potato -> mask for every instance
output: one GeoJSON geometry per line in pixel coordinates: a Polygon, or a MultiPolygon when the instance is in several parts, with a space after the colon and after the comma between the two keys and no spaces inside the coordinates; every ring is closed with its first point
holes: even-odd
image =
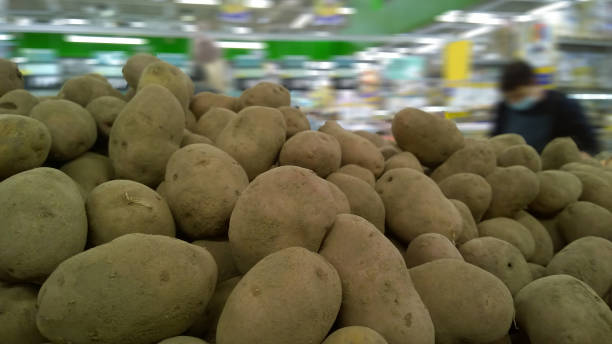
{"type": "Polygon", "coordinates": [[[437,233],[425,233],[418,236],[410,242],[406,251],[406,260],[408,269],[434,260],[446,258],[463,260],[463,258],[453,243],[444,236],[437,233]]]}
{"type": "Polygon", "coordinates": [[[462,229],[459,236],[455,241],[458,244],[462,244],[466,242],[479,236],[478,229],[470,211],[468,207],[462,202],[454,199],[449,199],[453,204],[459,213],[462,219],[462,229]]]}
{"type": "Polygon", "coordinates": [[[261,82],[250,88],[242,92],[242,93],[238,100],[241,108],[243,109],[250,106],[262,106],[275,108],[279,108],[285,106],[290,106],[291,100],[289,91],[281,85],[268,82],[261,82]]]}
{"type": "Polygon", "coordinates": [[[193,94],[193,84],[189,78],[180,68],[162,61],[157,61],[149,64],[143,69],[138,84],[137,92],[150,85],[160,85],[168,89],[177,99],[185,111],[189,108],[190,101],[193,94]]]}
{"type": "Polygon", "coordinates": [[[392,145],[389,145],[387,144],[379,148],[379,150],[383,156],[385,160],[386,160],[395,155],[402,152],[399,148],[392,145]]]}
{"type": "Polygon", "coordinates": [[[191,110],[187,109],[186,108],[185,115],[185,128],[191,131],[195,131],[197,126],[197,120],[195,116],[191,110]]]}
{"type": "Polygon", "coordinates": [[[295,107],[287,106],[282,106],[277,109],[283,114],[287,127],[287,138],[291,137],[299,132],[310,130],[310,124],[307,118],[303,112],[299,108],[295,107]]]}
{"type": "Polygon", "coordinates": [[[533,263],[528,263],[529,268],[531,272],[534,281],[535,280],[546,276],[546,267],[544,266],[533,263]]]}
{"type": "Polygon", "coordinates": [[[580,179],[569,172],[553,170],[548,170],[537,173],[540,186],[538,196],[529,204],[529,208],[537,213],[550,215],[557,213],[562,210],[568,205],[577,201],[582,193],[582,183],[580,179]]]}
{"type": "Polygon", "coordinates": [[[375,187],[376,178],[372,172],[368,169],[358,165],[354,164],[347,164],[339,168],[337,172],[353,176],[362,180],[372,187],[375,187]]]}
{"type": "Polygon", "coordinates": [[[509,133],[505,134],[497,135],[488,139],[489,144],[495,153],[498,157],[508,148],[514,146],[521,145],[525,145],[527,144],[525,140],[521,135],[513,133],[509,133]]]}
{"type": "Polygon", "coordinates": [[[258,106],[254,106],[243,109],[237,116],[230,121],[227,125],[219,134],[215,141],[217,146],[238,161],[247,173],[249,180],[253,180],[256,176],[266,171],[274,164],[285,141],[286,127],[282,114],[276,109],[258,106]]]}
{"type": "Polygon", "coordinates": [[[565,137],[563,138],[556,138],[547,144],[544,148],[541,154],[542,166],[542,170],[557,169],[568,163],[581,161],[580,151],[574,141],[569,137],[565,137]]]}
{"type": "Polygon", "coordinates": [[[48,168],[36,168],[11,176],[0,183],[0,219],[2,219],[2,230],[0,230],[0,276],[5,276],[10,281],[20,281],[40,283],[64,260],[80,252],[85,248],[87,233],[87,221],[84,204],[77,186],[70,178],[59,170],[48,168]]]}
{"type": "Polygon", "coordinates": [[[203,144],[193,144],[180,149],[171,156],[167,164],[165,180],[168,203],[182,232],[192,239],[200,239],[227,234],[227,224],[235,204],[240,195],[249,183],[245,172],[236,160],[223,151],[211,145],[203,144]]]}
{"type": "Polygon", "coordinates": [[[217,273],[217,268],[213,257],[204,249],[177,239],[156,235],[135,233],[122,236],[106,244],[92,248],[63,262],[44,283],[38,297],[37,325],[42,334],[51,341],[58,343],[109,344],[113,343],[138,344],[147,344],[184,333],[204,310],[215,289],[217,273]]]}
{"type": "Polygon", "coordinates": [[[531,233],[527,228],[517,221],[509,218],[501,217],[483,221],[477,225],[481,237],[488,236],[494,237],[509,242],[518,248],[527,260],[530,260],[535,251],[535,243],[534,238],[531,233]]]}
{"type": "Polygon", "coordinates": [[[579,178],[582,184],[582,192],[579,198],[581,201],[585,201],[593,203],[603,207],[612,212],[612,184],[608,183],[605,179],[594,174],[586,172],[572,172],[575,176],[579,178]]]}
{"type": "Polygon", "coordinates": [[[217,282],[220,283],[240,275],[240,274],[233,260],[229,241],[225,240],[199,240],[192,243],[193,244],[205,248],[211,253],[216,262],[218,269],[218,277],[217,282]]]}
{"type": "Polygon", "coordinates": [[[208,343],[198,338],[185,336],[176,336],[178,337],[174,337],[166,339],[158,343],[159,344],[208,344],[208,343]]]}
{"type": "Polygon", "coordinates": [[[5,343],[34,344],[38,344],[46,342],[45,338],[40,334],[36,326],[36,314],[37,310],[36,306],[38,290],[32,286],[24,284],[20,285],[11,285],[0,282],[0,320],[0,342],[5,343]]]}
{"type": "Polygon", "coordinates": [[[326,338],[321,344],[388,344],[388,342],[377,332],[367,327],[361,326],[348,326],[335,331],[326,338]]]}
{"type": "Polygon", "coordinates": [[[546,275],[565,274],[573,276],[581,280],[587,284],[601,297],[605,297],[612,286],[612,242],[606,239],[592,236],[588,236],[576,240],[570,243],[553,257],[547,267],[546,275]]]}
{"type": "Polygon", "coordinates": [[[213,141],[208,138],[204,136],[193,133],[187,129],[184,129],[183,133],[183,137],[180,146],[183,147],[193,144],[201,143],[206,144],[213,145],[213,141]]]}
{"type": "Polygon", "coordinates": [[[68,100],[76,103],[83,107],[87,107],[89,103],[98,98],[104,96],[114,96],[120,98],[122,98],[121,94],[116,90],[105,80],[100,80],[100,78],[84,75],[82,76],[74,77],[67,80],[62,87],[58,94],[58,98],[68,100]]]}
{"type": "Polygon", "coordinates": [[[51,149],[49,155],[49,159],[60,161],[67,161],[75,158],[89,150],[95,144],[97,137],[97,129],[95,121],[89,112],[79,105],[73,102],[66,100],[50,100],[39,103],[31,110],[30,117],[38,120],[47,126],[51,135],[52,141],[51,149]]]}
{"type": "Polygon", "coordinates": [[[228,298],[218,323],[216,344],[238,344],[242,343],[265,344],[285,343],[306,344],[322,342],[332,326],[340,308],[342,297],[342,284],[334,267],[319,255],[301,247],[290,247],[271,254],[260,261],[240,280],[228,298]],[[287,310],[291,310],[291,317],[287,316],[287,310]]]}
{"type": "Polygon", "coordinates": [[[558,215],[557,217],[545,219],[541,218],[537,220],[542,224],[549,234],[551,238],[553,245],[553,253],[560,251],[567,243],[562,234],[558,224],[558,215]]]}
{"type": "Polygon", "coordinates": [[[608,343],[612,337],[612,310],[586,284],[570,276],[564,275],[558,275],[537,279],[521,290],[518,294],[515,301],[517,323],[528,335],[530,342],[535,344],[544,343],[566,344],[575,343],[608,343]]]}
{"type": "Polygon", "coordinates": [[[141,89],[123,109],[115,121],[109,136],[109,156],[113,163],[117,177],[134,180],[151,187],[158,185],[163,179],[167,162],[171,155],[177,150],[182,139],[184,127],[184,113],[179,103],[166,88],[159,85],[150,85],[141,89]]]}
{"type": "Polygon", "coordinates": [[[496,168],[495,171],[485,178],[490,185],[492,190],[492,198],[490,206],[485,214],[485,218],[504,217],[512,217],[519,211],[527,207],[539,194],[539,180],[536,174],[524,166],[513,166],[502,168],[496,168]]]}
{"type": "Polygon", "coordinates": [[[161,61],[156,57],[146,53],[140,53],[132,56],[127,60],[122,70],[123,76],[132,90],[136,90],[138,86],[139,81],[143,71],[149,64],[161,61]]]}
{"type": "Polygon", "coordinates": [[[91,101],[86,108],[93,117],[96,122],[99,136],[104,137],[108,137],[114,122],[126,104],[124,100],[111,96],[102,96],[91,101]]]}
{"type": "Polygon", "coordinates": [[[334,221],[337,211],[336,205],[327,181],[318,177],[312,171],[292,166],[282,166],[263,173],[247,186],[238,199],[231,215],[229,227],[229,238],[236,265],[241,272],[246,272],[262,258],[281,249],[293,246],[303,247],[317,252],[324,237],[334,221]]]}
{"type": "Polygon", "coordinates": [[[496,165],[496,157],[494,151],[485,143],[474,143],[456,151],[443,163],[435,169],[431,176],[432,179],[438,182],[452,175],[459,173],[473,173],[485,177],[495,171],[496,165]]]}
{"type": "Polygon", "coordinates": [[[389,228],[399,239],[406,243],[424,233],[436,233],[443,234],[452,241],[460,236],[463,224],[462,217],[451,201],[446,198],[435,183],[422,173],[409,168],[400,168],[387,171],[376,183],[376,190],[383,201],[386,211],[386,221],[389,228]]]}
{"type": "Polygon", "coordinates": [[[125,92],[124,99],[126,102],[131,100],[134,96],[136,93],[136,92],[135,88],[129,87],[127,91],[125,92]]]}
{"type": "Polygon", "coordinates": [[[387,145],[387,141],[381,136],[380,135],[363,130],[356,130],[358,131],[354,131],[354,133],[362,137],[367,139],[371,142],[377,147],[380,148],[386,145],[387,145]]]}
{"type": "Polygon", "coordinates": [[[514,145],[507,148],[497,157],[497,164],[502,167],[506,167],[518,165],[524,166],[535,172],[541,171],[542,167],[542,163],[538,152],[531,146],[525,144],[523,145],[514,145]]]}
{"type": "Polygon", "coordinates": [[[492,194],[492,189],[488,182],[482,177],[476,174],[470,173],[459,173],[448,177],[439,182],[438,186],[447,198],[452,199],[456,199],[464,203],[470,210],[474,220],[478,222],[482,217],[491,204],[492,194]]]}
{"type": "Polygon", "coordinates": [[[420,163],[418,159],[412,153],[408,152],[402,152],[397,154],[396,154],[386,160],[384,167],[384,172],[388,171],[395,168],[411,168],[423,173],[423,168],[420,163]]]}
{"type": "Polygon", "coordinates": [[[22,89],[17,89],[10,91],[0,97],[0,114],[15,114],[28,116],[30,112],[33,107],[39,103],[38,97],[37,98],[27,91],[22,89]]]}
{"type": "Polygon", "coordinates": [[[529,260],[531,262],[546,266],[552,257],[554,248],[552,238],[547,230],[538,220],[528,213],[524,211],[521,211],[513,218],[527,229],[528,229],[534,239],[535,245],[535,249],[529,260]]]}
{"type": "Polygon", "coordinates": [[[5,59],[0,59],[0,97],[13,90],[18,89],[24,89],[24,80],[23,76],[18,67],[15,63],[9,60],[5,59]]]}
{"type": "Polygon", "coordinates": [[[451,156],[456,151],[464,147],[464,139],[461,133],[457,128],[455,123],[440,116],[431,114],[414,108],[405,108],[395,115],[392,122],[392,133],[398,145],[402,150],[412,152],[420,161],[424,166],[433,167],[443,162],[451,156]]]}
{"type": "Polygon", "coordinates": [[[561,168],[561,170],[573,173],[574,172],[584,172],[588,173],[593,174],[605,180],[612,185],[612,171],[604,168],[601,164],[597,167],[580,162],[573,162],[563,165],[561,168]]]}
{"type": "Polygon", "coordinates": [[[334,121],[327,121],[323,126],[319,128],[319,131],[329,134],[335,137],[340,144],[342,152],[342,165],[354,164],[365,168],[369,170],[377,177],[381,175],[384,169],[384,159],[377,147],[368,140],[358,135],[344,129],[334,121]]]}
{"type": "Polygon", "coordinates": [[[209,92],[201,92],[193,96],[190,103],[190,109],[198,119],[200,118],[212,108],[223,108],[232,111],[240,111],[239,100],[236,98],[220,94],[217,94],[209,92]]]}
{"type": "Polygon", "coordinates": [[[0,140],[0,181],[3,179],[20,172],[41,166],[45,161],[51,149],[51,135],[47,127],[42,123],[34,119],[19,115],[0,115],[0,132],[3,136],[0,140]]]}
{"type": "Polygon", "coordinates": [[[343,327],[357,325],[368,327],[382,335],[389,344],[412,343],[434,343],[434,328],[427,310],[413,286],[406,266],[400,253],[380,231],[367,221],[355,215],[339,214],[324,242],[319,253],[335,267],[342,281],[342,306],[338,319],[338,325],[343,327]]]}
{"type": "Polygon", "coordinates": [[[371,223],[383,233],[385,232],[385,208],[382,200],[375,190],[365,182],[352,176],[342,173],[333,173],[326,179],[339,187],[348,200],[352,214],[358,215],[371,223]]]}
{"type": "Polygon", "coordinates": [[[338,186],[328,181],[328,185],[334,201],[336,210],[337,210],[337,214],[350,214],[351,212],[350,204],[347,197],[338,186]]]}
{"type": "Polygon", "coordinates": [[[499,339],[507,333],[512,323],[514,312],[512,296],[503,282],[492,274],[474,265],[455,259],[440,259],[409,269],[415,287],[430,313],[435,327],[436,335],[436,343],[456,343],[460,342],[479,343],[484,343],[499,339]]]}
{"type": "Polygon", "coordinates": [[[175,224],[167,202],[153,190],[142,184],[127,180],[113,180],[99,185],[92,190],[87,199],[86,205],[89,227],[88,241],[94,247],[111,241],[120,236],[131,233],[140,233],[164,235],[171,237],[175,237],[175,224]]]}
{"type": "Polygon", "coordinates": [[[612,213],[600,206],[589,202],[580,201],[571,204],[564,209],[558,216],[558,227],[564,239],[564,242],[569,243],[583,237],[590,236],[601,237],[612,241],[612,213]]]}
{"type": "Polygon", "coordinates": [[[220,133],[227,125],[231,120],[238,116],[236,113],[230,110],[224,108],[218,107],[211,107],[207,112],[200,117],[196,125],[194,132],[201,135],[205,136],[211,139],[213,142],[217,140],[217,138],[220,133]]]}
{"type": "Polygon", "coordinates": [[[96,187],[101,184],[110,180],[114,179],[114,171],[111,160],[107,157],[96,153],[88,152],[65,164],[61,167],[61,171],[65,173],[75,181],[79,187],[84,200],[86,200],[89,193],[96,187]]]}
{"type": "Polygon", "coordinates": [[[308,130],[299,132],[287,140],[280,151],[279,161],[280,165],[293,165],[313,170],[318,175],[323,178],[336,171],[340,168],[341,160],[341,148],[336,138],[322,132],[308,130]]]}
{"type": "Polygon", "coordinates": [[[459,251],[464,260],[489,272],[499,278],[508,288],[512,295],[516,295],[523,287],[532,281],[532,274],[527,262],[520,250],[513,245],[503,240],[492,237],[481,237],[469,241],[459,247],[459,251]]]}

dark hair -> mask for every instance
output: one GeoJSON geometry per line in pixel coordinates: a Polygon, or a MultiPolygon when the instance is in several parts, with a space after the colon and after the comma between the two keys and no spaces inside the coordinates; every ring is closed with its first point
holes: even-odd
{"type": "Polygon", "coordinates": [[[533,85],[536,80],[534,71],[532,67],[527,63],[523,61],[516,61],[508,64],[504,67],[499,86],[502,92],[512,91],[522,86],[526,86],[533,85]]]}

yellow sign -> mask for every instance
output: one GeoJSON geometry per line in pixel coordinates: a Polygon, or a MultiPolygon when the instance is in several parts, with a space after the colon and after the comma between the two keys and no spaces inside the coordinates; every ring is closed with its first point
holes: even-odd
{"type": "Polygon", "coordinates": [[[471,48],[472,44],[471,41],[463,40],[465,41],[458,41],[447,44],[444,50],[444,72],[443,74],[445,81],[454,81],[469,80],[471,71],[470,69],[471,61],[471,48]]]}

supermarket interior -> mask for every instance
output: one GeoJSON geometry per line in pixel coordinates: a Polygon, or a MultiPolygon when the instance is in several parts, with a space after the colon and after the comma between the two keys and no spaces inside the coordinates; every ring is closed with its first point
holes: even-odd
{"type": "Polygon", "coordinates": [[[538,83],[545,88],[559,90],[580,103],[597,134],[601,151],[612,149],[612,2],[605,0],[569,1],[527,0],[438,0],[434,1],[394,0],[17,0],[0,0],[0,58],[9,58],[18,65],[25,78],[25,88],[37,96],[56,95],[65,80],[86,73],[102,73],[119,91],[126,92],[128,88],[122,74],[122,67],[131,55],[145,51],[179,67],[192,77],[199,91],[206,90],[235,95],[261,81],[278,82],[290,90],[293,105],[298,106],[307,114],[313,128],[317,128],[327,120],[334,119],[347,129],[389,134],[393,115],[404,107],[415,107],[453,119],[466,136],[486,136],[492,131],[495,104],[502,99],[497,82],[504,65],[519,57],[534,66],[538,83]]]}

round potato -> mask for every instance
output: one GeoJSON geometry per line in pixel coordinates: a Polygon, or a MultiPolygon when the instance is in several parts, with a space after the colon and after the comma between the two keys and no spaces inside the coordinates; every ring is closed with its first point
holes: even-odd
{"type": "Polygon", "coordinates": [[[10,91],[0,97],[0,114],[16,114],[21,115],[28,116],[32,108],[39,103],[39,100],[29,92],[25,90],[21,89],[16,89],[11,91],[10,91]]]}
{"type": "Polygon", "coordinates": [[[323,132],[313,131],[308,130],[299,132],[287,140],[283,146],[280,153],[279,160],[280,165],[293,165],[313,170],[318,175],[323,178],[336,171],[340,168],[341,160],[341,148],[336,138],[323,132]]]}
{"type": "Polygon", "coordinates": [[[552,239],[549,232],[547,230],[540,222],[526,211],[521,211],[513,218],[530,231],[535,243],[535,249],[533,254],[528,261],[545,266],[549,263],[553,255],[554,247],[552,239]]]}
{"type": "Polygon", "coordinates": [[[19,115],[0,115],[0,133],[2,133],[2,137],[0,141],[0,181],[17,173],[41,166],[45,161],[50,151],[52,145],[50,132],[44,124],[34,119],[19,115]]]}
{"type": "Polygon", "coordinates": [[[347,197],[338,186],[328,181],[328,185],[336,206],[337,214],[350,214],[351,212],[350,204],[347,197]]]}
{"type": "Polygon", "coordinates": [[[559,169],[565,164],[573,162],[579,162],[581,159],[580,151],[574,141],[568,137],[556,138],[547,144],[544,148],[541,154],[542,166],[542,170],[559,169]]]}
{"type": "Polygon", "coordinates": [[[96,153],[88,152],[65,164],[61,167],[61,171],[65,173],[73,179],[79,186],[84,200],[86,200],[89,193],[96,187],[101,184],[110,180],[114,179],[114,171],[111,160],[107,157],[96,153]]]}
{"type": "Polygon", "coordinates": [[[561,168],[561,170],[573,173],[574,172],[584,172],[588,173],[593,174],[605,180],[612,185],[612,170],[605,169],[600,162],[598,166],[586,164],[582,162],[573,162],[563,165],[561,168]]]}
{"type": "Polygon", "coordinates": [[[199,240],[192,243],[193,244],[202,247],[208,250],[215,260],[218,268],[218,277],[217,282],[220,283],[240,275],[240,274],[234,262],[229,241],[223,240],[199,240]]]}
{"type": "Polygon", "coordinates": [[[439,182],[438,186],[447,198],[459,200],[464,203],[469,208],[474,220],[478,222],[482,217],[491,204],[492,194],[492,189],[488,182],[481,176],[471,173],[459,173],[448,177],[439,182]]]}
{"type": "Polygon", "coordinates": [[[86,108],[96,121],[99,135],[103,137],[108,137],[114,122],[123,108],[125,107],[126,103],[124,100],[111,96],[102,96],[91,101],[86,108]]]}
{"type": "Polygon", "coordinates": [[[3,80],[0,84],[0,97],[13,90],[18,89],[24,89],[24,80],[23,76],[18,67],[15,63],[9,60],[5,59],[0,59],[0,80],[3,80]]]}
{"type": "Polygon", "coordinates": [[[551,215],[557,213],[562,210],[571,203],[576,202],[582,193],[582,183],[580,179],[571,173],[563,171],[553,170],[548,170],[537,173],[540,186],[538,196],[529,204],[529,208],[538,213],[551,215]]]}
{"type": "Polygon", "coordinates": [[[432,261],[446,258],[463,260],[463,258],[453,243],[444,236],[437,233],[425,233],[420,235],[410,242],[406,251],[406,259],[407,267],[410,268],[432,261]]]}
{"type": "Polygon", "coordinates": [[[180,148],[193,144],[201,143],[206,144],[213,145],[213,141],[208,138],[204,136],[193,133],[187,129],[184,129],[183,136],[180,146],[182,147],[180,148]]]}
{"type": "Polygon", "coordinates": [[[535,242],[531,232],[520,223],[519,222],[509,218],[500,217],[483,221],[477,225],[481,237],[488,236],[494,237],[503,240],[512,244],[518,248],[527,260],[530,260],[535,251],[535,242]]]}
{"type": "Polygon", "coordinates": [[[296,107],[286,106],[282,106],[277,109],[283,114],[287,127],[287,139],[293,136],[299,132],[310,130],[310,124],[307,118],[304,114],[300,109],[296,107]]]}
{"type": "Polygon", "coordinates": [[[105,79],[101,80],[100,78],[87,75],[74,77],[67,80],[62,87],[58,94],[59,98],[68,100],[78,104],[83,107],[87,107],[89,103],[98,98],[104,96],[117,96],[117,92],[105,79]]]}
{"type": "Polygon", "coordinates": [[[398,147],[391,145],[387,144],[379,148],[379,150],[383,156],[385,160],[386,160],[397,154],[402,152],[398,147]]]}
{"type": "Polygon", "coordinates": [[[542,168],[542,163],[538,152],[531,146],[525,144],[523,145],[514,145],[507,148],[497,157],[498,166],[505,167],[520,165],[528,168],[534,172],[539,172],[542,168]]]}
{"type": "Polygon", "coordinates": [[[239,103],[242,109],[251,106],[262,106],[275,108],[279,108],[285,106],[290,106],[291,102],[290,92],[283,86],[278,84],[267,82],[261,82],[250,88],[242,92],[239,98],[239,103]]]}
{"type": "Polygon", "coordinates": [[[388,344],[388,342],[377,332],[367,327],[361,326],[348,326],[335,331],[326,338],[321,344],[388,344]]]}
{"type": "Polygon", "coordinates": [[[238,116],[236,113],[225,108],[219,107],[211,107],[208,111],[201,116],[198,121],[195,128],[195,133],[208,137],[214,142],[216,141],[218,136],[231,120],[238,116]]]}
{"type": "Polygon", "coordinates": [[[579,199],[583,201],[591,202],[607,209],[607,210],[612,212],[612,185],[606,180],[604,178],[594,174],[586,172],[572,172],[575,176],[579,178],[582,184],[582,192],[579,199]]]}
{"type": "Polygon", "coordinates": [[[561,250],[567,243],[562,234],[558,224],[558,216],[551,218],[541,218],[537,220],[542,224],[549,234],[553,244],[553,252],[555,253],[561,250]]]}
{"type": "Polygon", "coordinates": [[[143,69],[138,84],[137,92],[149,85],[160,85],[166,88],[174,95],[181,105],[184,111],[188,111],[191,98],[193,96],[194,86],[190,78],[179,68],[163,61],[157,61],[149,64],[143,69]]]}
{"type": "Polygon", "coordinates": [[[166,339],[158,343],[159,344],[208,344],[207,342],[202,340],[198,338],[185,336],[176,336],[178,337],[174,337],[166,339]]]}
{"type": "Polygon", "coordinates": [[[432,179],[438,182],[448,177],[458,173],[473,173],[485,177],[493,172],[496,167],[496,157],[494,152],[486,142],[476,142],[456,151],[443,163],[435,169],[431,176],[432,179]]]}
{"type": "Polygon", "coordinates": [[[394,155],[386,160],[385,163],[384,172],[388,171],[395,168],[411,168],[421,172],[423,172],[423,168],[420,163],[418,159],[412,153],[408,152],[402,152],[394,155]]]}
{"type": "Polygon", "coordinates": [[[216,107],[219,108],[223,108],[232,111],[240,111],[239,100],[236,98],[220,94],[217,94],[209,92],[201,92],[193,96],[190,105],[190,109],[198,120],[200,118],[211,109],[216,107]]]}
{"type": "Polygon", "coordinates": [[[0,313],[0,342],[4,343],[35,344],[45,343],[46,339],[41,335],[36,326],[37,298],[38,290],[32,286],[24,284],[18,285],[11,285],[0,282],[0,308],[3,310],[0,313]]]}
{"type": "Polygon", "coordinates": [[[156,57],[146,53],[140,53],[132,56],[127,60],[122,70],[123,77],[132,90],[136,90],[142,73],[145,68],[151,63],[161,61],[156,57]]]}
{"type": "Polygon", "coordinates": [[[583,237],[592,236],[601,237],[612,241],[612,214],[606,209],[593,203],[581,201],[570,204],[558,215],[557,221],[557,225],[567,244],[583,237]]]}
{"type": "Polygon", "coordinates": [[[487,140],[498,158],[507,148],[514,146],[521,145],[525,145],[527,144],[525,140],[521,135],[513,133],[506,133],[508,134],[503,134],[492,137],[487,140]]]}
{"type": "Polygon", "coordinates": [[[349,175],[360,179],[364,181],[372,187],[375,187],[376,178],[372,172],[366,168],[355,164],[347,164],[339,168],[337,172],[349,175]]]}
{"type": "Polygon", "coordinates": [[[371,142],[377,147],[380,148],[388,144],[386,140],[381,136],[377,134],[368,131],[362,130],[356,130],[358,131],[354,131],[354,133],[367,139],[371,142]]]}
{"type": "Polygon", "coordinates": [[[477,226],[468,207],[462,202],[454,199],[449,199],[453,204],[461,216],[462,220],[462,228],[461,233],[455,241],[458,244],[462,244],[470,240],[478,237],[479,235],[477,226]]]}
{"type": "Polygon", "coordinates": [[[490,185],[492,190],[492,198],[490,206],[485,214],[485,218],[504,217],[512,217],[519,211],[527,207],[539,194],[539,180],[537,176],[534,172],[523,166],[513,166],[502,168],[496,168],[495,171],[485,178],[490,185]]]}

